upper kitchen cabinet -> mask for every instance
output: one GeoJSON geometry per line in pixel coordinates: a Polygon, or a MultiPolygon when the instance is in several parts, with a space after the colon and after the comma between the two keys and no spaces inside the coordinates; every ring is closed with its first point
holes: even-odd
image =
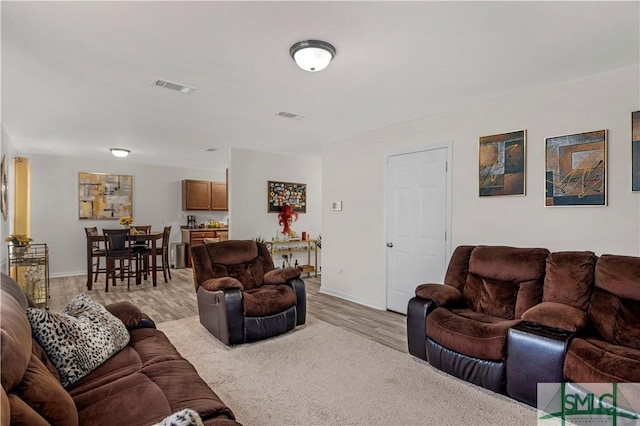
{"type": "Polygon", "coordinates": [[[217,182],[194,180],[182,180],[182,206],[184,210],[228,211],[227,194],[227,186],[226,182],[217,182]]]}

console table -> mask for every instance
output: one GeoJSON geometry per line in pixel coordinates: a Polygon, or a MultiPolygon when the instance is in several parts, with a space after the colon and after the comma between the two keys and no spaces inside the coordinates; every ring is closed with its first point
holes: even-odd
{"type": "Polygon", "coordinates": [[[313,271],[315,277],[317,277],[318,267],[318,249],[317,240],[313,239],[308,239],[306,240],[274,240],[265,243],[269,249],[275,264],[278,266],[275,255],[288,255],[289,261],[292,262],[292,256],[297,253],[306,253],[307,257],[307,263],[298,267],[302,273],[306,273],[309,277],[313,271]]]}
{"type": "Polygon", "coordinates": [[[50,289],[49,278],[49,255],[47,243],[18,246],[9,244],[8,249],[9,274],[18,284],[38,307],[49,308],[50,289]]]}

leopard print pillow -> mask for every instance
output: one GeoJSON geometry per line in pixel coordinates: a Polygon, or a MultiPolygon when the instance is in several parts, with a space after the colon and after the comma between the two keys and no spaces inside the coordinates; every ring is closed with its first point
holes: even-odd
{"type": "Polygon", "coordinates": [[[191,409],[184,409],[184,410],[174,413],[166,418],[161,422],[152,426],[204,426],[204,425],[198,413],[191,409]]]}
{"type": "Polygon", "coordinates": [[[47,354],[49,358],[57,368],[62,386],[67,387],[92,371],[109,358],[128,344],[130,336],[124,324],[101,305],[92,301],[87,294],[80,294],[72,299],[60,314],[50,312],[35,308],[28,308],[27,313],[32,329],[33,336],[47,354]]]}

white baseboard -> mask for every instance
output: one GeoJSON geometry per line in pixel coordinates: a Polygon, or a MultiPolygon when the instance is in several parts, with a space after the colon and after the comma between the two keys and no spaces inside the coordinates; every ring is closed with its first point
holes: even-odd
{"type": "Polygon", "coordinates": [[[386,306],[380,304],[366,299],[361,298],[348,294],[335,290],[325,288],[321,285],[319,292],[328,295],[340,298],[349,301],[362,305],[376,309],[381,310],[386,310],[386,306]]]}
{"type": "Polygon", "coordinates": [[[62,272],[52,273],[50,274],[50,278],[56,278],[74,276],[83,275],[87,276],[87,273],[86,268],[85,270],[77,271],[72,271],[62,272]]]}

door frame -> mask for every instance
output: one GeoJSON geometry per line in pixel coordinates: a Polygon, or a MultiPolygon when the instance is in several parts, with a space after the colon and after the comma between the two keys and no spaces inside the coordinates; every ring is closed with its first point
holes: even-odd
{"type": "MultiPolygon", "coordinates": [[[[452,174],[453,166],[452,161],[453,141],[437,143],[396,151],[389,152],[385,155],[383,177],[384,185],[383,208],[383,244],[381,249],[385,260],[385,284],[384,303],[385,309],[388,309],[388,267],[389,269],[386,243],[388,242],[388,205],[389,201],[388,186],[388,162],[391,157],[441,149],[445,148],[447,150],[446,157],[447,164],[446,173],[446,206],[445,219],[446,223],[445,228],[446,235],[445,248],[445,252],[446,264],[448,265],[451,257],[452,249],[452,232],[451,228],[452,206],[452,174]]],[[[416,283],[417,286],[423,283],[416,283]]]]}

